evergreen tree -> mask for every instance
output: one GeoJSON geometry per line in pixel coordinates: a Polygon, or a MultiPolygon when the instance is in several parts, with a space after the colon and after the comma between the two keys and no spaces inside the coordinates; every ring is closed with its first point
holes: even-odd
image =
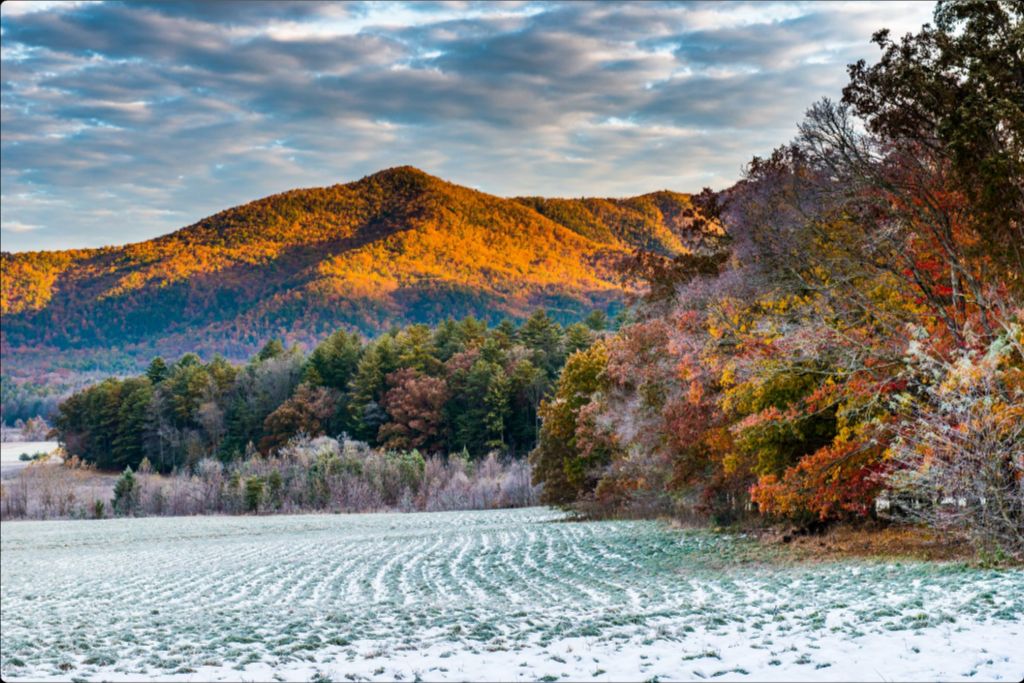
{"type": "Polygon", "coordinates": [[[257,355],[257,359],[260,361],[264,361],[278,357],[284,354],[286,350],[281,340],[275,338],[268,341],[262,348],[257,355]]]}
{"type": "Polygon", "coordinates": [[[309,359],[307,370],[306,381],[311,384],[324,386],[344,392],[348,391],[350,383],[356,372],[363,350],[361,340],[357,334],[339,330],[315,348],[309,359]]]}
{"type": "Polygon", "coordinates": [[[244,500],[245,508],[248,512],[257,513],[262,502],[264,490],[264,484],[262,478],[258,477],[251,477],[246,479],[244,489],[244,500]]]}
{"type": "Polygon", "coordinates": [[[584,325],[579,323],[575,323],[566,328],[565,341],[565,352],[567,356],[578,351],[588,348],[595,341],[596,336],[591,329],[584,325]]]}
{"type": "Polygon", "coordinates": [[[145,457],[145,439],[149,424],[153,391],[148,377],[126,379],[120,386],[117,396],[118,409],[115,433],[112,437],[110,467],[138,467],[145,457]]]}
{"type": "Polygon", "coordinates": [[[605,331],[608,327],[608,316],[605,311],[598,309],[591,312],[585,319],[584,324],[590,329],[596,332],[605,331]]]}
{"type": "Polygon", "coordinates": [[[387,376],[399,368],[399,349],[393,334],[387,334],[368,346],[357,366],[356,372],[350,384],[349,412],[358,418],[353,425],[353,432],[356,437],[371,442],[375,441],[382,417],[386,417],[380,407],[387,389],[387,376]]]}
{"type": "Polygon", "coordinates": [[[162,357],[156,356],[150,363],[146,371],[146,375],[154,387],[162,382],[167,376],[169,371],[166,363],[162,357]]]}
{"type": "Polygon", "coordinates": [[[562,329],[545,311],[541,310],[531,315],[518,331],[518,338],[525,347],[531,351],[533,364],[544,370],[550,379],[554,379],[565,358],[562,329]]]}
{"type": "Polygon", "coordinates": [[[506,439],[513,452],[520,453],[529,452],[535,445],[538,437],[540,426],[538,411],[541,402],[551,384],[544,372],[530,361],[525,359],[516,364],[509,375],[511,408],[506,427],[506,439]]]}
{"type": "Polygon", "coordinates": [[[115,514],[123,516],[133,515],[137,509],[139,492],[137,480],[130,467],[126,467],[122,474],[115,484],[112,505],[115,514]]]}
{"type": "Polygon", "coordinates": [[[488,437],[486,446],[504,451],[507,447],[506,440],[506,428],[511,409],[511,380],[500,366],[495,366],[495,371],[491,377],[485,398],[486,415],[484,421],[488,437]]]}

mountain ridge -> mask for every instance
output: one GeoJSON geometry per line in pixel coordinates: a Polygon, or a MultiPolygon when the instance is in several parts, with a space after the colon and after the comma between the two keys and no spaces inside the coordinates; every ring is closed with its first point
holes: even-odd
{"type": "Polygon", "coordinates": [[[37,349],[73,350],[141,347],[173,351],[196,350],[243,358],[271,335],[306,344],[342,326],[371,335],[394,325],[473,315],[487,319],[520,318],[536,307],[546,307],[565,318],[578,317],[590,309],[615,307],[628,292],[615,271],[617,261],[637,248],[671,255],[689,248],[688,222],[695,213],[688,194],[663,191],[622,199],[503,198],[454,184],[409,166],[398,166],[346,183],[281,192],[229,208],[165,235],[117,247],[1,254],[4,357],[30,356],[37,349]]]}

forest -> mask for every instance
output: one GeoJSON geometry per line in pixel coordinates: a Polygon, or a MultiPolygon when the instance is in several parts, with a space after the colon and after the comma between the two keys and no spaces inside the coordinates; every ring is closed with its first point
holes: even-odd
{"type": "Polygon", "coordinates": [[[145,458],[158,473],[190,467],[208,456],[227,462],[273,453],[297,436],[345,435],[385,449],[437,453],[463,453],[468,459],[479,459],[491,451],[522,457],[534,447],[540,427],[538,409],[569,355],[591,346],[610,323],[602,311],[594,311],[585,322],[563,327],[541,310],[518,326],[506,320],[491,329],[478,319],[449,320],[433,329],[421,324],[393,330],[365,344],[359,335],[340,329],[307,354],[272,339],[247,363],[238,367],[218,357],[204,364],[196,354],[187,354],[171,363],[154,357],[144,375],[122,379],[110,378],[75,394],[61,404],[54,425],[68,453],[105,470],[137,469],[145,458]]]}
{"type": "MultiPolygon", "coordinates": [[[[226,463],[274,454],[296,437],[344,434],[382,448],[480,458],[490,452],[528,458],[543,501],[597,516],[671,516],[723,524],[782,521],[805,528],[884,516],[926,523],[1002,553],[1024,556],[1024,59],[1021,6],[1014,3],[939,3],[933,24],[900,38],[878,31],[879,61],[852,64],[841,101],[821,100],[808,111],[795,139],[747,165],[742,181],[726,191],[696,194],[686,220],[703,238],[674,253],[638,247],[621,265],[621,275],[644,292],[612,331],[601,312],[565,328],[541,311],[519,326],[505,322],[491,328],[474,318],[393,330],[365,344],[353,333],[337,331],[307,356],[274,340],[243,366],[186,355],[170,364],[157,357],[143,376],[107,380],[63,402],[55,425],[69,453],[105,469],[136,468],[144,459],[159,472],[187,468],[212,454],[226,463]]],[[[535,198],[523,201],[581,231],[597,230],[575,206],[535,198]]]]}

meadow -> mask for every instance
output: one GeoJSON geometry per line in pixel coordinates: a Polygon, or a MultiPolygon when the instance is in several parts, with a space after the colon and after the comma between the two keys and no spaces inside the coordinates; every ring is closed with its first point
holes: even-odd
{"type": "Polygon", "coordinates": [[[390,514],[151,518],[3,523],[1,551],[3,629],[0,635],[0,672],[5,680],[477,680],[926,680],[1019,680],[1024,667],[1024,569],[984,569],[963,564],[896,561],[777,563],[744,536],[676,529],[655,521],[572,521],[550,508],[512,510],[390,514]]]}

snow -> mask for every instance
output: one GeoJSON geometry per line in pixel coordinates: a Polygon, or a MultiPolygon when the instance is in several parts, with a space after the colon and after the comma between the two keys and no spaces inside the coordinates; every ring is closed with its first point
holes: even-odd
{"type": "Polygon", "coordinates": [[[0,631],[0,672],[5,680],[291,680],[677,680],[1020,680],[1024,665],[1024,571],[976,569],[957,564],[857,562],[787,565],[731,562],[746,540],[639,521],[565,522],[557,511],[535,510],[403,514],[164,518],[120,520],[3,523],[0,560],[3,622],[0,631]]]}
{"type": "Polygon", "coordinates": [[[18,462],[19,458],[22,454],[33,455],[40,453],[50,453],[57,449],[59,444],[56,442],[45,441],[43,442],[6,442],[0,443],[0,462],[6,463],[11,462],[18,462]]]}
{"type": "Polygon", "coordinates": [[[11,477],[27,465],[27,461],[21,461],[20,456],[24,454],[32,456],[41,453],[51,454],[60,445],[56,442],[2,442],[0,446],[0,476],[7,478],[11,477]]]}

